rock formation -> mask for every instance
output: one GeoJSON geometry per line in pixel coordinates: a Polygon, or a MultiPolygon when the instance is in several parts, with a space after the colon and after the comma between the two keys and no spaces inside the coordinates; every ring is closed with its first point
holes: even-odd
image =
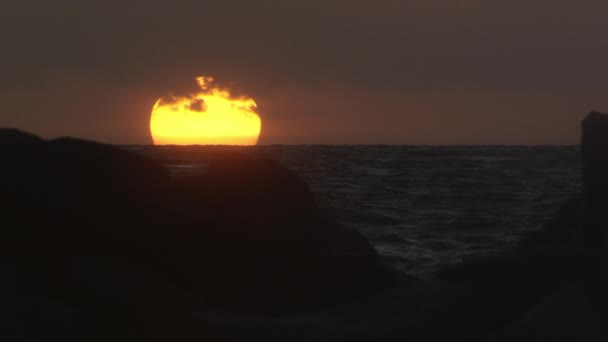
{"type": "Polygon", "coordinates": [[[608,192],[608,115],[593,111],[584,120],[582,126],[583,130],[582,147],[584,170],[584,233],[587,246],[591,248],[595,248],[606,247],[608,243],[608,222],[605,217],[608,210],[608,201],[605,200],[608,192]]]}
{"type": "MultiPolygon", "coordinates": [[[[247,325],[252,314],[267,326],[250,330],[269,340],[284,340],[275,331],[289,331],[292,336],[300,336],[299,331],[317,323],[317,329],[304,336],[336,328],[327,340],[414,340],[513,341],[570,339],[601,340],[608,301],[605,291],[608,281],[605,256],[608,202],[608,115],[592,112],[583,123],[584,188],[582,197],[576,195],[564,203],[555,219],[542,230],[525,238],[518,247],[495,256],[482,256],[439,271],[435,283],[382,291],[404,281],[384,266],[373,249],[360,234],[340,226],[317,207],[304,181],[276,162],[257,156],[225,151],[212,156],[207,173],[174,179],[161,164],[110,146],[72,139],[45,140],[14,130],[0,130],[0,152],[4,162],[0,171],[0,205],[2,216],[3,269],[11,275],[2,283],[5,336],[11,340],[109,341],[124,337],[135,341],[204,340],[222,341],[226,327],[247,325]],[[202,320],[220,313],[246,314],[224,325],[202,320]],[[361,336],[361,326],[378,329],[361,336]],[[350,339],[340,339],[342,329],[349,330],[350,339]],[[291,320],[283,315],[309,313],[291,320]]],[[[256,338],[237,331],[230,335],[238,341],[256,338]]]]}
{"type": "Polygon", "coordinates": [[[63,339],[90,340],[92,333],[96,338],[131,335],[143,339],[173,340],[179,335],[202,338],[212,336],[194,317],[193,312],[206,310],[263,314],[283,314],[319,309],[354,298],[368,295],[395,284],[397,276],[384,266],[370,244],[358,233],[340,226],[315,205],[312,195],[301,179],[274,161],[232,153],[219,153],[211,160],[208,174],[175,180],[161,164],[111,146],[67,138],[48,141],[14,130],[0,130],[0,152],[4,159],[0,173],[0,196],[3,225],[3,250],[9,253],[2,264],[15,275],[4,285],[6,293],[18,293],[8,306],[19,312],[10,321],[29,333],[48,337],[56,332],[63,339]],[[54,317],[60,322],[36,321],[32,317],[49,317],[49,311],[62,312],[54,317]]]}
{"type": "Polygon", "coordinates": [[[605,317],[608,312],[608,295],[605,288],[608,284],[608,251],[608,203],[606,199],[608,195],[608,115],[593,111],[584,119],[583,124],[582,150],[584,170],[584,206],[583,229],[585,243],[590,255],[588,262],[584,265],[586,270],[586,290],[595,311],[598,317],[605,317]]]}
{"type": "Polygon", "coordinates": [[[529,233],[519,242],[518,250],[530,250],[546,248],[564,248],[568,249],[577,248],[583,248],[582,224],[583,208],[582,199],[580,195],[574,195],[564,201],[558,210],[556,215],[540,230],[529,233]]]}

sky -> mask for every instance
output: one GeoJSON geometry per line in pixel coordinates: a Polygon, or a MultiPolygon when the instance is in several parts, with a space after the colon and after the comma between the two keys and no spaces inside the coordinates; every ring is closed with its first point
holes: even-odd
{"type": "Polygon", "coordinates": [[[591,0],[310,0],[212,0],[131,1],[125,0],[5,0],[0,8],[0,126],[15,127],[47,137],[67,135],[118,144],[150,144],[149,114],[156,100],[169,93],[180,94],[195,90],[195,76],[211,76],[237,94],[255,98],[263,122],[259,144],[577,144],[580,138],[580,120],[592,109],[608,111],[608,2],[591,0]]]}

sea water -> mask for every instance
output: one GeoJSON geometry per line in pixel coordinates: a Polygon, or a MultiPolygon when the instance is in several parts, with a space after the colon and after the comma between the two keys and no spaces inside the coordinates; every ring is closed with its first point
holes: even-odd
{"type": "MultiPolygon", "coordinates": [[[[581,190],[581,165],[579,149],[575,146],[313,146],[279,146],[229,147],[247,153],[256,153],[278,160],[306,180],[320,205],[341,223],[363,233],[386,261],[399,270],[426,278],[440,265],[455,263],[470,255],[493,253],[510,248],[525,234],[540,228],[554,216],[561,202],[581,190]]],[[[221,147],[164,147],[140,146],[127,148],[163,161],[177,175],[205,171],[208,153],[221,147]]]]}

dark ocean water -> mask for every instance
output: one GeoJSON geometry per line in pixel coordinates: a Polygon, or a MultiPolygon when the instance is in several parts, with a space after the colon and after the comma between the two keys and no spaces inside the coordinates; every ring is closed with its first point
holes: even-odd
{"type": "Polygon", "coordinates": [[[204,172],[206,160],[210,151],[224,148],[241,150],[247,153],[260,153],[278,160],[304,178],[317,198],[318,203],[344,224],[359,230],[367,236],[382,256],[399,270],[424,277],[428,276],[441,264],[454,263],[469,255],[491,253],[511,247],[526,233],[541,228],[555,213],[560,204],[569,196],[580,191],[581,181],[580,153],[577,146],[527,146],[437,147],[415,146],[268,146],[246,147],[157,147],[130,147],[128,148],[163,161],[176,173],[204,172]]]}

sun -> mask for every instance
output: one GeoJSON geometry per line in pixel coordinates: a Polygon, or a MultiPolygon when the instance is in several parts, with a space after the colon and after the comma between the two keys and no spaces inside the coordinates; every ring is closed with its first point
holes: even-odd
{"type": "Polygon", "coordinates": [[[153,140],[155,145],[256,145],[261,131],[261,120],[257,112],[257,105],[253,99],[248,97],[233,97],[228,90],[212,87],[213,78],[201,76],[196,79],[201,91],[187,96],[169,96],[158,99],[154,106],[151,114],[150,127],[153,140]]]}

